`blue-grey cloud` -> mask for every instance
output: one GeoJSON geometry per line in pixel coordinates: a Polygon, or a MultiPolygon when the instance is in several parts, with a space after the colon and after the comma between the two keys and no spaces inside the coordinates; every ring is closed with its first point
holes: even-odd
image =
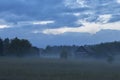
{"type": "MultiPolygon", "coordinates": [[[[100,33],[103,32],[106,37],[108,34],[107,30],[108,31],[120,34],[119,33],[118,31],[110,31],[113,30],[118,30],[119,28],[114,27],[110,27],[106,26],[105,28],[102,27],[96,34],[92,35],[92,38],[90,38],[91,36],[91,34],[84,33],[78,32],[80,33],[71,33],[71,30],[66,33],[59,35],[46,35],[40,32],[50,29],[51,30],[64,29],[64,27],[67,27],[69,29],[76,29],[84,26],[85,25],[81,22],[86,21],[87,23],[96,24],[94,23],[106,25],[111,24],[113,25],[117,23],[117,27],[119,25],[120,19],[120,1],[118,0],[10,0],[0,0],[0,36],[3,37],[15,37],[17,36],[22,38],[26,38],[32,41],[32,43],[37,44],[37,41],[42,41],[41,45],[54,44],[58,45],[59,44],[71,44],[89,43],[99,42],[97,38],[98,38],[100,38],[100,42],[101,41],[109,41],[113,38],[117,40],[119,40],[118,38],[113,35],[111,37],[107,37],[101,38],[100,37],[104,34],[100,33]],[[50,23],[49,22],[43,25],[41,22],[45,22],[48,21],[54,21],[50,23]],[[39,33],[34,34],[33,32],[37,30],[39,33]],[[69,42],[70,37],[72,37],[72,38],[69,42]],[[49,43],[49,41],[50,40],[53,42],[49,43]],[[100,30],[104,29],[104,31],[102,31],[100,30]],[[37,23],[37,24],[34,23],[38,22],[37,23]]],[[[89,28],[85,29],[86,30],[89,28]]]]}

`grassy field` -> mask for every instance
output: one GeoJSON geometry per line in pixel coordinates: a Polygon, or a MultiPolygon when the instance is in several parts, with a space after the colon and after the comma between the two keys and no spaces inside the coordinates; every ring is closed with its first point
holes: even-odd
{"type": "Polygon", "coordinates": [[[120,64],[118,63],[109,64],[109,63],[103,61],[87,60],[80,60],[82,61],[76,60],[66,60],[52,59],[48,59],[30,58],[5,58],[1,57],[0,60],[0,80],[120,80],[120,64]]]}

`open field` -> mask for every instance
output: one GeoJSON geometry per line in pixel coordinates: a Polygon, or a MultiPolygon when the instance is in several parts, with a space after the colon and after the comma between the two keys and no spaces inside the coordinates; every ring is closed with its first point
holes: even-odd
{"type": "Polygon", "coordinates": [[[76,60],[66,60],[52,59],[48,59],[30,58],[5,58],[1,57],[0,60],[0,80],[120,80],[120,64],[118,63],[109,64],[109,63],[103,61],[85,60],[80,61],[76,60]]]}

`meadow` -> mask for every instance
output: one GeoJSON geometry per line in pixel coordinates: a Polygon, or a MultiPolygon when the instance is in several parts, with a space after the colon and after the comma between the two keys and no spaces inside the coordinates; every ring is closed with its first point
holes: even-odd
{"type": "Polygon", "coordinates": [[[0,80],[120,80],[120,64],[119,62],[115,62],[111,63],[111,64],[105,61],[97,60],[73,60],[49,59],[31,58],[18,58],[0,57],[0,80]]]}

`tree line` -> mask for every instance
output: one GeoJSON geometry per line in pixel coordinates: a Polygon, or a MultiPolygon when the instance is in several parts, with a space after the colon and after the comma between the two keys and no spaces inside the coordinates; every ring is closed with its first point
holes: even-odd
{"type": "Polygon", "coordinates": [[[71,46],[48,46],[44,49],[43,49],[41,53],[43,54],[47,54],[48,55],[53,54],[51,55],[56,54],[54,55],[59,54],[60,56],[60,58],[72,58],[70,57],[74,58],[72,57],[76,58],[80,58],[87,57],[85,58],[89,57],[96,58],[100,58],[98,59],[103,58],[101,59],[105,58],[109,60],[111,60],[115,57],[113,56],[120,55],[120,41],[113,41],[115,42],[110,42],[102,43],[94,45],[90,45],[76,46],[75,45],[71,46]]]}
{"type": "Polygon", "coordinates": [[[24,39],[20,39],[16,37],[17,38],[11,39],[7,38],[5,39],[1,39],[0,37],[0,56],[28,56],[39,55],[39,48],[35,47],[32,46],[32,45],[28,40],[24,39]]]}
{"type": "Polygon", "coordinates": [[[60,56],[60,58],[64,59],[73,57],[76,58],[86,57],[101,58],[108,58],[108,60],[112,60],[113,57],[117,55],[120,55],[120,43],[119,41],[104,43],[93,45],[75,46],[77,45],[69,46],[47,46],[45,49],[41,48],[34,47],[28,40],[24,39],[20,39],[16,37],[17,38],[9,39],[10,38],[2,39],[0,37],[0,56],[20,56],[18,57],[27,56],[44,55],[56,55],[56,54],[60,56]]]}

